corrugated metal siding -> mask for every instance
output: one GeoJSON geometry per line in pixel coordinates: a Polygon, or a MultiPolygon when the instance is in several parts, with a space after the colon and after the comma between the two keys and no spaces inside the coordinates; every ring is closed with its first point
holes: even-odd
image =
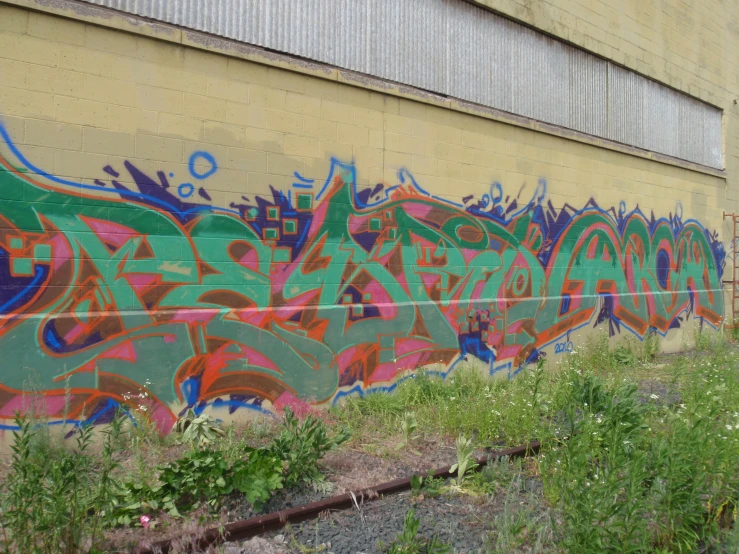
{"type": "Polygon", "coordinates": [[[608,130],[608,67],[606,61],[574,48],[570,55],[570,116],[569,127],[582,132],[601,137],[606,137],[608,130]]]}
{"type": "Polygon", "coordinates": [[[460,0],[86,0],[83,1],[268,48],[488,106],[715,168],[723,168],[722,139],[722,111],[613,64],[460,0]]]}

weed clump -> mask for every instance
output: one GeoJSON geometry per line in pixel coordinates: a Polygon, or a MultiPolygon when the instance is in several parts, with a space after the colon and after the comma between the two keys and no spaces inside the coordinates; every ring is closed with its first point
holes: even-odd
{"type": "Polygon", "coordinates": [[[2,529],[2,546],[5,552],[54,553],[99,552],[104,528],[119,526],[156,527],[158,513],[177,517],[200,508],[215,512],[227,496],[237,492],[257,510],[278,490],[303,484],[321,482],[324,478],[317,465],[324,455],[347,440],[349,434],[343,429],[333,434],[320,419],[308,415],[301,423],[287,407],[280,435],[263,447],[255,448],[243,445],[229,452],[218,448],[218,440],[223,434],[210,419],[193,417],[181,432],[190,448],[174,461],[157,466],[154,479],[149,482],[116,479],[113,472],[119,467],[114,457],[124,418],[116,417],[105,433],[102,454],[97,456],[92,450],[92,426],[82,426],[77,430],[76,447],[72,449],[61,448],[50,457],[47,449],[33,449],[37,431],[25,417],[18,416],[16,422],[20,430],[14,432],[13,457],[1,500],[0,525],[2,529]]]}
{"type": "Polygon", "coordinates": [[[560,532],[561,545],[569,552],[688,552],[717,534],[719,521],[736,505],[738,477],[734,463],[739,452],[739,433],[734,433],[739,405],[739,385],[736,378],[737,356],[726,357],[718,345],[714,357],[698,360],[693,369],[680,377],[683,402],[678,407],[646,402],[638,397],[636,384],[627,380],[606,382],[590,368],[578,367],[562,376],[567,381],[565,409],[567,436],[552,440],[539,463],[548,497],[561,515],[563,522],[560,532]]]}
{"type": "Polygon", "coordinates": [[[420,519],[416,517],[413,509],[409,509],[405,515],[403,531],[398,536],[389,546],[390,547],[386,550],[387,554],[446,554],[452,551],[450,546],[442,542],[435,536],[429,539],[419,536],[420,519]]]}
{"type": "Polygon", "coordinates": [[[286,464],[285,479],[286,487],[294,486],[300,483],[315,484],[324,480],[324,476],[318,468],[317,462],[329,452],[348,440],[350,436],[348,431],[344,427],[337,433],[332,435],[323,421],[309,414],[301,423],[289,407],[284,410],[284,426],[281,433],[276,437],[268,449],[286,464]]]}
{"type": "Polygon", "coordinates": [[[39,428],[33,426],[28,417],[16,414],[15,422],[19,429],[13,432],[12,458],[2,497],[2,511],[0,515],[0,526],[2,530],[2,548],[4,552],[57,554],[62,553],[88,553],[99,552],[103,529],[109,521],[115,485],[112,474],[117,465],[113,458],[113,443],[119,428],[115,425],[105,431],[102,454],[98,459],[92,455],[92,426],[81,426],[75,432],[75,446],[70,449],[56,448],[51,456],[49,443],[39,443],[47,447],[39,447],[37,440],[39,428]]]}

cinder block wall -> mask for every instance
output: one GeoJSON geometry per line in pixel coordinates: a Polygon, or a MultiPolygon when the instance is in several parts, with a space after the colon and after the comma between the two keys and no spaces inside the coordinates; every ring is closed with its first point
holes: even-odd
{"type": "MultiPolygon", "coordinates": [[[[736,200],[724,174],[655,161],[598,141],[540,132],[535,124],[479,112],[389,84],[346,82],[328,68],[199,43],[169,28],[123,18],[94,19],[83,12],[24,1],[0,4],[0,288],[0,348],[6,368],[0,381],[0,417],[6,425],[24,402],[20,393],[30,385],[43,392],[50,419],[63,417],[65,387],[72,391],[67,417],[106,422],[117,403],[137,403],[166,431],[185,405],[209,406],[221,417],[294,405],[329,405],[349,394],[393,386],[402,374],[424,366],[446,374],[461,363],[475,363],[494,375],[511,376],[541,355],[555,362],[596,332],[637,340],[657,332],[664,350],[676,350],[691,342],[695,329],[719,329],[726,311],[721,282],[727,243],[721,212],[736,200]]],[[[612,45],[593,49],[624,63],[630,49],[612,45]]],[[[727,150],[729,184],[735,182],[736,137],[727,150]]],[[[606,45],[628,31],[630,25],[603,34],[606,45]]],[[[719,98],[718,85],[706,85],[706,99],[719,98]]],[[[706,65],[718,73],[730,70],[715,60],[706,65]]]]}
{"type": "Polygon", "coordinates": [[[521,0],[472,0],[477,3],[567,41],[688,94],[724,109],[724,149],[727,177],[725,195],[727,211],[739,211],[739,109],[735,102],[739,97],[739,66],[736,62],[736,53],[739,49],[738,0],[720,0],[622,0],[616,3],[605,0],[547,0],[536,2],[521,0]]]}

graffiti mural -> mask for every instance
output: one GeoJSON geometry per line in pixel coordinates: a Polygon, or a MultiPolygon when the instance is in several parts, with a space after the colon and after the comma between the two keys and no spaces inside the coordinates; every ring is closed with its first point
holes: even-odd
{"type": "Polygon", "coordinates": [[[218,160],[206,152],[191,153],[187,180],[163,169],[151,175],[131,162],[101,168],[99,179],[87,184],[60,178],[32,165],[0,126],[11,159],[0,159],[0,347],[5,369],[0,380],[0,417],[9,425],[30,370],[36,374],[52,417],[104,422],[131,391],[145,390],[151,413],[162,429],[168,429],[183,406],[265,409],[292,403],[328,404],[348,394],[391,385],[402,372],[435,363],[449,371],[459,359],[474,358],[495,371],[513,372],[545,354],[556,355],[572,350],[571,333],[582,326],[608,325],[612,333],[665,333],[692,318],[717,327],[724,317],[721,283],[725,252],[716,235],[678,213],[660,218],[633,208],[603,209],[593,199],[580,207],[555,208],[547,198],[545,180],[532,192],[506,196],[501,185],[493,184],[489,194],[457,203],[429,193],[406,169],[398,172],[398,184],[358,187],[354,165],[333,160],[327,178],[319,182],[297,175],[289,190],[273,190],[269,198],[245,194],[241,201],[215,208],[207,179],[218,172],[218,160]],[[73,402],[65,407],[64,388],[71,391],[73,402]]]}

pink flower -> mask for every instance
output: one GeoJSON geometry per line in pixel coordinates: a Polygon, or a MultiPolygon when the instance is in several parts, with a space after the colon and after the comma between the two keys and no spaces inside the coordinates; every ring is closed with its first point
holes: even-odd
{"type": "Polygon", "coordinates": [[[148,528],[151,517],[147,515],[143,515],[141,516],[140,517],[140,522],[144,528],[148,528]]]}

